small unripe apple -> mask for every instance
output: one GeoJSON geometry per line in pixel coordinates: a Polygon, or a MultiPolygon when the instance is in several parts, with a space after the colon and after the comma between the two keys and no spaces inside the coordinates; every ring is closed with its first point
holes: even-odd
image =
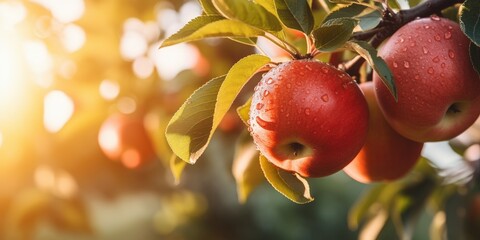
{"type": "Polygon", "coordinates": [[[458,24],[449,20],[434,16],[413,21],[400,28],[385,44],[378,53],[386,62],[394,75],[398,96],[397,103],[376,73],[373,78],[379,104],[387,120],[394,129],[407,138],[421,142],[446,140],[455,137],[474,123],[480,113],[480,78],[472,66],[469,55],[469,40],[462,32],[458,24]]]}
{"type": "Polygon", "coordinates": [[[390,181],[398,179],[404,176],[413,168],[420,156],[423,145],[423,143],[412,141],[402,136],[392,129],[381,112],[377,103],[375,95],[373,82],[360,83],[360,87],[364,94],[368,104],[369,110],[369,128],[365,144],[354,159],[344,170],[347,175],[360,182],[367,183],[378,181],[390,181]]]}
{"type": "Polygon", "coordinates": [[[137,168],[142,164],[155,158],[155,151],[151,140],[145,128],[143,120],[141,117],[135,115],[117,114],[113,114],[105,120],[100,129],[98,139],[100,147],[104,154],[110,159],[114,161],[121,161],[123,165],[129,168],[137,168]]]}
{"type": "Polygon", "coordinates": [[[315,60],[306,59],[286,62],[277,66],[266,73],[256,87],[252,100],[249,123],[252,136],[261,153],[271,162],[279,168],[297,173],[304,177],[320,177],[332,174],[344,168],[356,155],[363,145],[366,137],[368,125],[368,108],[364,96],[355,81],[347,74],[329,65],[315,60]]]}

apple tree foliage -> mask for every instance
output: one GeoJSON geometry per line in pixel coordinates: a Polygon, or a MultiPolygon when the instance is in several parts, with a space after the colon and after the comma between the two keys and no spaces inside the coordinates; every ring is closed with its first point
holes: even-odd
{"type": "MultiPolygon", "coordinates": [[[[334,64],[364,82],[373,71],[378,73],[393,96],[397,97],[394,79],[385,61],[376,55],[378,46],[404,24],[418,17],[428,17],[435,14],[448,17],[454,20],[458,17],[461,28],[471,41],[470,51],[471,61],[476,70],[480,73],[480,0],[429,0],[425,1],[403,0],[374,1],[360,0],[244,0],[200,0],[204,14],[196,17],[164,41],[160,47],[209,38],[228,38],[241,44],[256,46],[257,38],[265,38],[286,51],[291,59],[314,58],[334,64]],[[303,41],[293,41],[288,37],[292,31],[301,32],[303,41]],[[334,56],[340,56],[341,61],[333,62],[334,56]]],[[[258,81],[258,76],[275,66],[275,61],[265,54],[252,54],[237,61],[225,75],[214,78],[196,90],[172,117],[166,129],[166,138],[173,152],[170,166],[178,179],[187,163],[194,164],[204,152],[222,119],[251,81],[258,81]]],[[[385,224],[392,222],[401,237],[411,236],[415,220],[425,205],[433,206],[436,218],[441,218],[448,199],[456,194],[456,190],[467,184],[442,184],[447,178],[435,165],[435,159],[422,159],[411,175],[394,182],[375,185],[351,210],[349,225],[354,228],[362,226],[361,234],[371,234],[378,235],[385,224]]],[[[244,202],[257,185],[266,180],[278,191],[293,202],[306,203],[313,201],[307,179],[280,169],[271,164],[265,157],[259,154],[248,134],[242,134],[239,138],[233,166],[240,201],[244,202]]],[[[247,124],[250,99],[236,109],[241,119],[247,124]]],[[[432,232],[444,232],[445,222],[432,224],[432,232]]]]}

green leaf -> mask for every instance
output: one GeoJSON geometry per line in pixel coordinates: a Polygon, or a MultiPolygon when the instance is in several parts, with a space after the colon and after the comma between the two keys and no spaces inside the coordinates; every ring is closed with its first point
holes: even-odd
{"type": "Polygon", "coordinates": [[[265,8],[268,11],[274,15],[277,16],[277,12],[275,6],[275,0],[255,0],[255,2],[259,4],[265,8]]]}
{"type": "Polygon", "coordinates": [[[227,18],[240,21],[249,25],[268,32],[278,32],[282,30],[282,27],[280,22],[275,15],[266,10],[263,6],[251,1],[241,0],[243,1],[235,0],[213,0],[213,3],[220,13],[227,18]]]}
{"type": "Polygon", "coordinates": [[[187,163],[178,157],[174,154],[172,154],[169,164],[170,165],[170,169],[174,178],[174,182],[177,186],[180,182],[181,175],[187,163]]]}
{"type": "Polygon", "coordinates": [[[212,0],[199,0],[200,5],[201,5],[204,12],[208,15],[220,15],[220,14],[213,4],[212,0]]]}
{"type": "Polygon", "coordinates": [[[344,45],[350,38],[352,36],[353,30],[358,23],[358,21],[350,18],[336,18],[330,20],[326,22],[319,28],[313,31],[313,35],[315,39],[315,45],[317,49],[324,52],[333,51],[344,45]]]}
{"type": "Polygon", "coordinates": [[[306,0],[275,0],[275,5],[277,10],[277,14],[280,19],[284,25],[290,28],[296,29],[301,31],[307,34],[310,34],[313,28],[314,24],[314,20],[313,16],[312,11],[306,0]]]}
{"type": "Polygon", "coordinates": [[[356,52],[360,55],[367,60],[367,61],[381,78],[397,102],[398,98],[394,78],[387,64],[381,57],[377,56],[377,50],[370,45],[366,42],[362,41],[347,41],[347,47],[356,52]]]}
{"type": "Polygon", "coordinates": [[[244,131],[240,137],[236,145],[235,150],[234,159],[232,169],[233,175],[236,181],[238,198],[240,203],[245,203],[248,197],[251,193],[257,186],[265,181],[265,178],[262,172],[259,161],[259,152],[256,147],[247,131],[244,131]]]}
{"type": "Polygon", "coordinates": [[[328,1],[332,3],[343,4],[359,3],[361,3],[361,0],[330,0],[328,1]]]}
{"type": "Polygon", "coordinates": [[[252,46],[255,46],[257,41],[257,38],[229,38],[232,40],[239,43],[252,46]]]}
{"type": "Polygon", "coordinates": [[[469,51],[471,62],[472,63],[475,70],[476,70],[477,74],[480,74],[480,47],[471,42],[470,44],[469,51]]]}
{"type": "Polygon", "coordinates": [[[263,172],[269,183],[279,192],[292,201],[296,203],[303,204],[308,203],[314,200],[310,194],[310,190],[308,182],[302,177],[295,173],[287,172],[277,167],[268,161],[267,158],[260,154],[260,165],[263,172]]]}
{"type": "Polygon", "coordinates": [[[359,24],[362,30],[364,31],[369,30],[374,28],[380,23],[382,19],[382,13],[376,10],[374,10],[370,12],[365,14],[358,17],[360,21],[359,24]]]}
{"type": "Polygon", "coordinates": [[[323,21],[323,23],[324,23],[330,20],[338,18],[351,18],[356,16],[363,12],[367,7],[363,5],[355,4],[350,4],[350,5],[338,9],[333,11],[329,14],[327,16],[323,21]]]}
{"type": "Polygon", "coordinates": [[[460,26],[462,30],[470,39],[473,42],[478,46],[480,46],[480,1],[476,0],[466,0],[462,5],[460,9],[460,14],[459,18],[460,22],[460,26]]]}
{"type": "Polygon", "coordinates": [[[250,26],[246,24],[235,20],[225,19],[221,16],[211,15],[213,16],[200,16],[192,20],[176,33],[165,40],[161,45],[161,47],[165,47],[183,42],[193,41],[211,37],[227,37],[248,38],[252,37],[263,36],[265,32],[250,26]]]}
{"type": "Polygon", "coordinates": [[[372,188],[357,201],[350,210],[348,216],[348,224],[351,229],[357,229],[360,224],[364,219],[369,218],[368,214],[370,213],[370,210],[373,205],[378,202],[380,194],[389,186],[385,184],[381,184],[372,188]]]}
{"type": "Polygon", "coordinates": [[[213,79],[195,91],[174,115],[170,121],[166,131],[167,140],[174,153],[184,161],[194,164],[205,150],[215,130],[227,111],[228,111],[239,92],[247,82],[258,70],[269,62],[270,58],[260,55],[250,55],[238,61],[230,70],[227,75],[213,79]]]}
{"type": "Polygon", "coordinates": [[[241,119],[244,123],[245,125],[249,126],[248,122],[249,118],[249,113],[252,100],[252,98],[249,98],[247,102],[243,105],[237,108],[237,112],[241,119]]]}

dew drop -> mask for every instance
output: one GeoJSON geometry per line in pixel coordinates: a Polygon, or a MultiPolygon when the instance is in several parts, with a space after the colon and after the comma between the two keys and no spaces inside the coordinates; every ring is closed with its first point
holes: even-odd
{"type": "Polygon", "coordinates": [[[440,17],[436,15],[432,15],[430,18],[434,21],[439,21],[440,19],[440,17]]]}
{"type": "Polygon", "coordinates": [[[451,59],[454,59],[455,58],[455,54],[453,50],[450,50],[449,49],[448,54],[451,59]]]}
{"type": "Polygon", "coordinates": [[[304,112],[306,114],[304,115],[308,115],[307,116],[311,114],[311,110],[308,108],[306,108],[304,112]]]}
{"type": "Polygon", "coordinates": [[[401,50],[404,52],[406,52],[408,49],[406,47],[401,50]]]}
{"type": "Polygon", "coordinates": [[[448,29],[451,30],[454,28],[452,26],[448,26],[448,29]]]}
{"type": "Polygon", "coordinates": [[[432,61],[436,63],[437,63],[441,60],[440,59],[438,56],[432,59],[432,61]]]}
{"type": "Polygon", "coordinates": [[[310,71],[313,69],[308,65],[307,65],[304,67],[310,71]]]}
{"type": "Polygon", "coordinates": [[[434,72],[434,69],[431,67],[430,68],[429,67],[427,71],[431,76],[434,72]]]}
{"type": "Polygon", "coordinates": [[[440,35],[435,35],[434,38],[436,41],[440,41],[441,39],[440,35]]]}
{"type": "Polygon", "coordinates": [[[264,104],[262,103],[257,103],[256,108],[257,110],[261,110],[263,108],[264,104]]]}
{"type": "Polygon", "coordinates": [[[396,63],[394,60],[393,65],[393,67],[396,68],[398,67],[397,61],[396,63]]]}
{"type": "Polygon", "coordinates": [[[429,29],[431,27],[429,25],[425,25],[424,27],[425,29],[429,29]]]}
{"type": "Polygon", "coordinates": [[[400,43],[403,43],[405,41],[404,38],[400,38],[400,43]]]}
{"type": "Polygon", "coordinates": [[[322,66],[321,71],[326,74],[327,72],[328,74],[329,70],[327,67],[323,67],[322,66]]]}
{"type": "Polygon", "coordinates": [[[304,76],[305,74],[305,73],[301,71],[300,70],[299,75],[304,76]]]}
{"type": "Polygon", "coordinates": [[[426,47],[422,47],[423,53],[426,54],[428,53],[428,49],[426,47]]]}
{"type": "Polygon", "coordinates": [[[266,121],[261,118],[258,115],[255,119],[255,120],[259,125],[261,127],[267,130],[271,130],[275,129],[275,123],[273,122],[266,121]]]}
{"type": "Polygon", "coordinates": [[[452,33],[449,31],[445,33],[444,36],[445,39],[450,39],[452,37],[452,33]]]}
{"type": "Polygon", "coordinates": [[[271,78],[269,78],[266,83],[270,85],[271,84],[275,81],[271,78]]]}
{"type": "Polygon", "coordinates": [[[441,63],[441,67],[444,68],[445,68],[446,64],[445,63],[441,63]]]}
{"type": "Polygon", "coordinates": [[[329,100],[329,98],[327,94],[324,94],[321,98],[324,102],[328,102],[329,100]]]}
{"type": "Polygon", "coordinates": [[[416,46],[416,42],[413,42],[409,45],[412,47],[416,46]]]}
{"type": "Polygon", "coordinates": [[[263,95],[265,97],[269,95],[271,93],[267,90],[264,90],[263,95]]]}
{"type": "Polygon", "coordinates": [[[313,120],[315,121],[313,122],[317,122],[318,120],[319,119],[315,117],[313,120]]]}
{"type": "Polygon", "coordinates": [[[283,79],[283,75],[279,75],[277,78],[278,80],[282,80],[283,79]]]}
{"type": "Polygon", "coordinates": [[[410,63],[408,61],[404,61],[404,67],[406,68],[410,68],[410,63]]]}
{"type": "Polygon", "coordinates": [[[290,83],[287,83],[286,86],[286,88],[290,89],[292,86],[290,83]]]}
{"type": "Polygon", "coordinates": [[[426,40],[430,43],[433,41],[430,39],[426,40]]]}
{"type": "Polygon", "coordinates": [[[420,76],[418,75],[416,75],[414,76],[415,80],[419,80],[420,78],[420,76]]]}

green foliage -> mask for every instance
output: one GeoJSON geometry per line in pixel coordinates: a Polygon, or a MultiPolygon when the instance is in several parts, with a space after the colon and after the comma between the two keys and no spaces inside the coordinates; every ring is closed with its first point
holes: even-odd
{"type": "Polygon", "coordinates": [[[225,114],[229,109],[239,92],[247,82],[260,68],[264,66],[270,61],[268,57],[257,55],[250,55],[237,62],[230,70],[227,75],[213,79],[193,93],[175,114],[170,121],[166,131],[167,140],[174,153],[183,160],[192,164],[203,154],[215,130],[225,114]]]}
{"type": "Polygon", "coordinates": [[[277,32],[282,30],[281,24],[275,15],[266,10],[263,6],[251,1],[224,0],[213,0],[214,5],[222,15],[230,19],[237,20],[244,23],[257,28],[263,30],[270,32],[277,32]]]}
{"type": "Polygon", "coordinates": [[[260,165],[263,172],[269,183],[279,192],[292,201],[296,203],[303,204],[308,203],[314,200],[310,194],[310,188],[308,182],[304,178],[300,176],[296,173],[287,172],[275,166],[271,163],[262,155],[260,155],[260,165]]]}
{"type": "Polygon", "coordinates": [[[480,23],[479,25],[480,19],[480,1],[474,0],[466,0],[462,5],[460,9],[460,15],[459,19],[460,21],[460,25],[463,31],[470,39],[473,42],[478,46],[480,46],[480,23]]]}
{"type": "Polygon", "coordinates": [[[358,21],[354,19],[348,18],[335,18],[327,21],[323,23],[321,27],[313,31],[313,35],[315,39],[315,45],[317,49],[324,52],[333,51],[340,47],[342,47],[351,37],[354,29],[358,23],[358,21]]]}
{"type": "Polygon", "coordinates": [[[176,33],[169,37],[162,43],[161,47],[165,47],[184,42],[193,41],[211,37],[228,37],[245,38],[263,36],[265,32],[252,27],[244,23],[234,20],[226,19],[221,16],[210,15],[212,16],[200,16],[192,20],[176,33]]]}
{"type": "Polygon", "coordinates": [[[280,19],[284,25],[290,28],[296,29],[308,34],[312,31],[314,24],[314,20],[312,12],[310,6],[306,0],[275,0],[275,5],[278,15],[280,19]]]}
{"type": "Polygon", "coordinates": [[[360,41],[350,41],[347,43],[347,47],[358,53],[360,55],[367,60],[367,61],[373,68],[381,78],[396,100],[398,100],[394,79],[392,74],[388,66],[382,58],[377,56],[377,50],[367,43],[360,41]]]}
{"type": "Polygon", "coordinates": [[[473,65],[478,74],[480,74],[480,47],[476,45],[472,42],[473,43],[470,43],[469,51],[470,55],[470,58],[473,65]]]}

